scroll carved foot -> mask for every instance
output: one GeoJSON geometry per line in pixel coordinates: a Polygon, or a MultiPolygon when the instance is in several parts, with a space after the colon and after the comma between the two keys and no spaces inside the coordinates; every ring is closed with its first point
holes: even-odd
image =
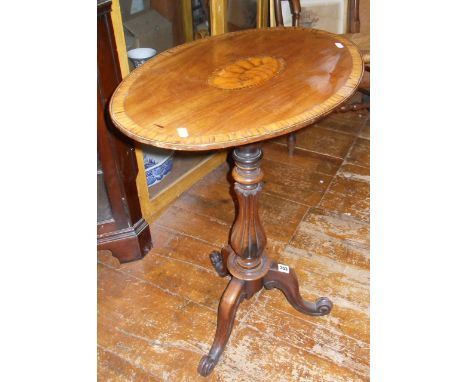
{"type": "Polygon", "coordinates": [[[269,272],[263,279],[263,284],[266,289],[276,288],[281,290],[291,305],[297,310],[305,314],[313,316],[320,316],[329,314],[333,306],[332,302],[328,298],[324,297],[317,299],[314,303],[306,301],[302,298],[299,292],[299,286],[297,277],[294,270],[288,267],[282,266],[282,271],[280,271],[276,262],[272,262],[269,272]]]}
{"type": "Polygon", "coordinates": [[[229,255],[232,251],[232,250],[230,246],[226,246],[220,251],[222,252],[216,251],[214,251],[210,253],[209,257],[212,264],[219,276],[224,277],[228,275],[227,264],[227,260],[229,255]]]}
{"type": "Polygon", "coordinates": [[[203,376],[208,376],[212,371],[216,365],[229,339],[238,307],[246,296],[245,286],[245,282],[233,277],[224,292],[218,307],[217,326],[215,337],[208,355],[202,357],[198,367],[198,372],[203,376]]]}
{"type": "Polygon", "coordinates": [[[209,375],[213,370],[216,365],[217,361],[218,360],[212,359],[210,356],[206,355],[201,358],[198,368],[198,370],[199,374],[205,377],[209,375]]]}

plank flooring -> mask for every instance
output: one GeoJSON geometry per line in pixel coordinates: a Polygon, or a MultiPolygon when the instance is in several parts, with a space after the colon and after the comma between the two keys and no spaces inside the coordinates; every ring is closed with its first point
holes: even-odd
{"type": "Polygon", "coordinates": [[[215,332],[217,304],[229,278],[218,278],[209,261],[208,254],[226,244],[236,209],[230,185],[229,164],[223,164],[184,193],[151,226],[154,248],[143,260],[122,265],[106,251],[98,252],[98,381],[161,381],[165,382],[200,381],[304,381],[369,381],[369,114],[365,112],[351,112],[343,114],[333,114],[315,125],[302,130],[297,137],[297,147],[294,157],[288,157],[284,136],[265,143],[263,164],[265,185],[261,200],[261,215],[268,238],[267,250],[270,257],[296,269],[303,297],[312,300],[320,296],[328,296],[335,304],[329,317],[310,317],[294,311],[279,290],[263,291],[240,306],[231,338],[218,365],[209,377],[201,378],[196,371],[200,357],[208,352],[215,332]]]}

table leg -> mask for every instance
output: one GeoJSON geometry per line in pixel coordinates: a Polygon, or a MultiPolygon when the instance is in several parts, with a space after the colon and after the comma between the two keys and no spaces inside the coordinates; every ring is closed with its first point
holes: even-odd
{"type": "Polygon", "coordinates": [[[221,250],[221,252],[217,251],[213,251],[210,255],[210,260],[212,264],[219,276],[224,277],[228,275],[227,265],[227,261],[229,256],[233,251],[231,247],[228,245],[221,250]]]}
{"type": "Polygon", "coordinates": [[[278,288],[282,291],[291,305],[297,310],[305,314],[313,316],[321,316],[330,313],[333,305],[331,301],[326,297],[322,297],[318,299],[313,303],[304,300],[299,293],[299,286],[297,277],[294,270],[289,267],[272,261],[268,274],[263,279],[263,284],[266,289],[278,288]]]}
{"type": "Polygon", "coordinates": [[[223,248],[221,252],[214,251],[210,255],[210,259],[218,274],[223,277],[229,273],[233,276],[221,298],[218,310],[218,318],[215,339],[208,355],[201,359],[198,370],[203,377],[209,375],[218,361],[229,339],[239,304],[245,299],[249,299],[264,287],[268,289],[277,288],[283,292],[292,306],[305,314],[317,316],[328,314],[332,308],[332,302],[327,298],[321,297],[314,303],[304,301],[300,295],[298,281],[294,270],[271,261],[263,252],[266,245],[267,238],[259,217],[258,208],[258,200],[262,187],[263,172],[260,167],[262,152],[259,144],[251,144],[236,148],[233,153],[235,164],[233,171],[233,177],[235,181],[234,188],[239,204],[239,210],[231,232],[230,245],[223,248]]]}
{"type": "Polygon", "coordinates": [[[296,134],[295,132],[288,134],[287,142],[288,154],[291,158],[294,154],[296,143],[296,134]]]}
{"type": "Polygon", "coordinates": [[[219,304],[217,322],[217,327],[214,341],[208,355],[204,356],[199,363],[198,372],[203,376],[209,375],[218,361],[220,356],[223,351],[230,336],[236,313],[239,305],[245,297],[245,282],[236,278],[232,278],[224,292],[219,304]]]}

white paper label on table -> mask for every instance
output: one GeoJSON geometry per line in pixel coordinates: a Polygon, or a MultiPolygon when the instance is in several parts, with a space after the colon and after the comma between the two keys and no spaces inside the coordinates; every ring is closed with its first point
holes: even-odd
{"type": "Polygon", "coordinates": [[[177,132],[180,137],[185,138],[189,136],[187,129],[183,127],[179,128],[177,128],[177,132]]]}
{"type": "Polygon", "coordinates": [[[285,273],[289,273],[289,266],[281,264],[278,264],[278,271],[285,273]]]}

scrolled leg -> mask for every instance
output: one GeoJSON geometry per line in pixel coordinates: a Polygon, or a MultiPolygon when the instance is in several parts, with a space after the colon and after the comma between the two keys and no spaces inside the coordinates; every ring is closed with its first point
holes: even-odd
{"type": "Polygon", "coordinates": [[[263,284],[266,289],[276,288],[281,290],[291,305],[297,310],[305,314],[313,316],[321,316],[329,314],[332,308],[333,304],[328,298],[324,297],[317,299],[314,303],[306,301],[302,298],[299,292],[299,286],[297,277],[293,269],[283,266],[280,271],[276,262],[272,262],[269,272],[263,279],[263,284]]]}
{"type": "Polygon", "coordinates": [[[230,246],[226,246],[220,251],[222,252],[216,251],[214,251],[210,253],[209,257],[212,264],[216,271],[220,277],[224,277],[228,275],[229,273],[227,269],[227,260],[232,250],[230,246]]]}
{"type": "Polygon", "coordinates": [[[202,357],[198,367],[198,372],[203,376],[208,376],[212,371],[216,365],[229,339],[237,310],[239,305],[245,297],[245,282],[236,278],[232,278],[223,294],[218,308],[217,327],[215,337],[211,348],[208,355],[202,357]]]}

